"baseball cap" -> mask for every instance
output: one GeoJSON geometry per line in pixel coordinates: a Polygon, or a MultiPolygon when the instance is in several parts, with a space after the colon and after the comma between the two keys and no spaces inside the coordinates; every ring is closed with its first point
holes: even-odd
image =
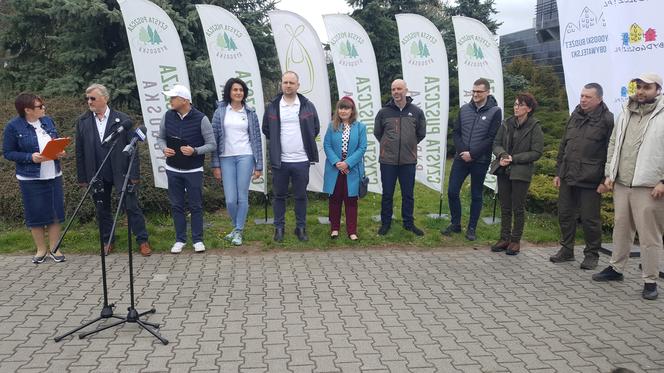
{"type": "Polygon", "coordinates": [[[632,79],[632,81],[639,80],[640,80],[647,84],[658,83],[659,87],[663,87],[664,86],[662,77],[659,75],[655,73],[642,73],[637,77],[632,79]]]}
{"type": "Polygon", "coordinates": [[[169,97],[180,97],[185,99],[191,101],[191,94],[188,88],[182,85],[178,84],[176,84],[169,90],[161,92],[166,96],[169,97]]]}

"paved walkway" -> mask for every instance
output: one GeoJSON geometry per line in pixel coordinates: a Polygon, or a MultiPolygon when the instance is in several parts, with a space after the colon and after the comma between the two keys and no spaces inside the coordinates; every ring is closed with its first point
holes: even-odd
{"type": "MultiPolygon", "coordinates": [[[[171,343],[164,346],[134,323],[110,329],[85,339],[71,336],[56,344],[53,338],[98,315],[101,301],[99,257],[70,255],[66,264],[45,263],[35,268],[26,256],[0,256],[0,372],[118,372],[358,372],[608,372],[619,365],[640,372],[664,372],[664,300],[642,301],[638,260],[631,260],[624,283],[597,283],[590,281],[590,273],[578,270],[578,263],[549,264],[550,249],[528,249],[516,258],[473,249],[430,251],[386,250],[281,253],[247,256],[227,256],[211,252],[206,254],[154,255],[147,259],[135,256],[137,310],[158,309],[146,320],[162,324],[161,332],[171,343]]],[[[108,258],[110,295],[122,317],[129,303],[126,255],[114,254],[108,258]]],[[[599,266],[605,266],[608,258],[603,255],[599,266]]]]}

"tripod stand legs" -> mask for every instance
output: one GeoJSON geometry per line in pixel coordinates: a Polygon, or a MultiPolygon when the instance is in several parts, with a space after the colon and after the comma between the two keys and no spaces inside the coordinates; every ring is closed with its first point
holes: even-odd
{"type": "MultiPolygon", "coordinates": [[[[125,323],[136,323],[151,334],[158,339],[165,345],[170,342],[161,336],[153,329],[159,329],[159,324],[149,322],[140,320],[141,317],[147,314],[151,314],[157,311],[153,308],[144,312],[138,313],[135,308],[131,307],[128,310],[128,315],[124,318],[113,316],[121,320],[101,327],[90,332],[80,334],[78,338],[82,339],[88,336],[125,323]]],[[[76,330],[69,333],[70,334],[76,331],[76,330]]]]}
{"type": "Polygon", "coordinates": [[[111,304],[110,305],[104,306],[99,317],[80,326],[60,336],[55,337],[53,341],[58,342],[64,338],[77,332],[99,321],[110,318],[123,319],[121,317],[114,315],[112,309],[115,305],[111,304]]]}

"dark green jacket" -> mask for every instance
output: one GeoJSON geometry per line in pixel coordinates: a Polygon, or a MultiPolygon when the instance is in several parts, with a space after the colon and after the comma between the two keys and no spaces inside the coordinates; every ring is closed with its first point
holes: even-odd
{"type": "Polygon", "coordinates": [[[604,169],[607,156],[608,144],[614,124],[614,116],[603,102],[596,109],[589,113],[584,113],[578,105],[572,113],[568,121],[558,150],[556,174],[569,185],[594,189],[604,180],[604,169]]]}
{"type": "Polygon", "coordinates": [[[493,147],[493,152],[496,157],[491,166],[491,172],[495,174],[503,172],[509,175],[510,180],[517,180],[530,182],[534,171],[534,162],[538,160],[542,155],[544,143],[543,134],[541,127],[538,120],[531,116],[526,121],[522,126],[517,127],[516,122],[516,118],[513,116],[503,121],[494,140],[493,147]],[[512,163],[506,167],[500,167],[498,164],[500,157],[506,155],[512,155],[512,163]]]}

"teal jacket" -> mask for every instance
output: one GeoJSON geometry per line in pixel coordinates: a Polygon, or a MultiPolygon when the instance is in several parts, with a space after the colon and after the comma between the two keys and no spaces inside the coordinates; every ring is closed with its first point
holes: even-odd
{"type": "MultiPolygon", "coordinates": [[[[348,197],[354,197],[359,195],[359,189],[360,179],[364,171],[362,161],[367,147],[366,126],[359,121],[355,121],[351,126],[346,162],[350,168],[350,172],[347,176],[348,192],[348,197]]],[[[331,122],[324,137],[324,149],[327,159],[325,163],[324,175],[323,192],[331,195],[334,191],[339,171],[334,165],[341,160],[342,152],[342,130],[335,131],[331,122]]]]}

